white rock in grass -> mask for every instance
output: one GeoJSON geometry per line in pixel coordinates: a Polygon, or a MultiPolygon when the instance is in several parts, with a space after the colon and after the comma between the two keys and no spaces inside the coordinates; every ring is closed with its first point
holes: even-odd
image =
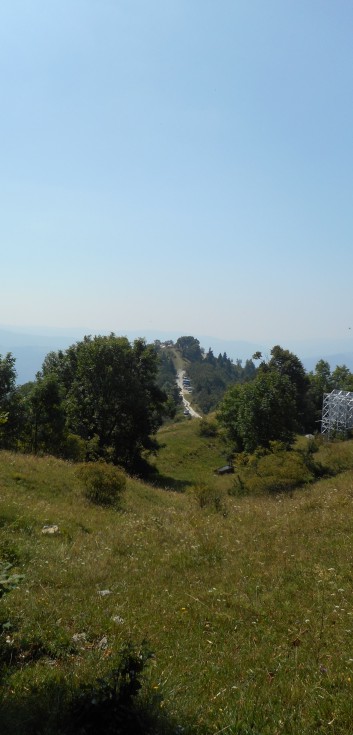
{"type": "Polygon", "coordinates": [[[85,633],[83,632],[81,633],[77,633],[72,636],[73,643],[86,642],[87,638],[85,633]]]}
{"type": "Polygon", "coordinates": [[[42,529],[42,534],[55,534],[59,532],[59,528],[57,525],[53,524],[51,525],[45,525],[42,529]]]}
{"type": "Polygon", "coordinates": [[[106,590],[102,590],[98,591],[98,594],[102,597],[104,597],[113,593],[108,589],[104,589],[106,590]]]}
{"type": "Polygon", "coordinates": [[[115,616],[113,616],[112,619],[116,624],[122,624],[124,623],[124,619],[121,616],[117,615],[115,616]]]}

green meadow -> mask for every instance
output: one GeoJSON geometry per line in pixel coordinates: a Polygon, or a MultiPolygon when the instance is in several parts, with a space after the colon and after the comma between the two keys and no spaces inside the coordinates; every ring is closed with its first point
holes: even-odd
{"type": "MultiPolygon", "coordinates": [[[[1,661],[0,730],[4,735],[83,733],[95,731],[82,724],[75,729],[75,704],[88,690],[92,709],[128,644],[140,662],[146,646],[151,653],[139,677],[140,690],[132,697],[140,713],[141,732],[160,734],[212,735],[345,734],[353,731],[353,589],[352,585],[353,513],[353,441],[319,444],[309,459],[302,439],[294,462],[280,449],[271,456],[241,457],[233,475],[216,477],[213,470],[225,463],[226,447],[219,435],[201,436],[198,421],[184,421],[166,426],[159,432],[160,452],[154,460],[155,472],[148,483],[129,477],[118,507],[100,507],[88,502],[75,464],[45,456],[39,457],[0,452],[0,552],[5,576],[21,575],[0,599],[1,661]],[[285,479],[287,466],[290,484],[272,482],[275,475],[285,479]]],[[[96,732],[125,733],[123,719],[96,732]]]]}

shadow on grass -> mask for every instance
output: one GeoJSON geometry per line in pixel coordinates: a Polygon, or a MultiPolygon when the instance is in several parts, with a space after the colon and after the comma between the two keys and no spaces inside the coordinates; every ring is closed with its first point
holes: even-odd
{"type": "Polygon", "coordinates": [[[134,697],[124,701],[124,698],[112,695],[103,701],[96,700],[93,692],[87,693],[80,692],[73,696],[69,686],[62,682],[55,681],[31,691],[24,697],[9,693],[9,697],[0,702],[1,735],[182,735],[204,735],[201,731],[168,716],[161,706],[161,702],[134,697]]]}
{"type": "Polygon", "coordinates": [[[168,715],[163,706],[163,701],[160,694],[143,686],[144,669],[153,656],[144,641],[138,650],[129,642],[122,650],[114,668],[104,677],[87,684],[75,685],[73,676],[66,679],[56,670],[50,671],[50,678],[40,685],[29,685],[26,689],[26,693],[17,693],[6,681],[5,669],[1,681],[0,708],[1,735],[180,735],[203,735],[200,730],[197,731],[186,723],[181,723],[168,715]]]}
{"type": "Polygon", "coordinates": [[[182,493],[189,487],[193,485],[193,483],[187,480],[179,480],[169,476],[165,475],[158,474],[150,475],[147,481],[150,485],[163,489],[167,491],[182,493]]]}

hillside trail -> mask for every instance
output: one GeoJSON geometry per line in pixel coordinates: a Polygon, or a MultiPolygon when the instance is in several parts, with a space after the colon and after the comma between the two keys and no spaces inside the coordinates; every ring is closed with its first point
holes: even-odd
{"type": "Polygon", "coordinates": [[[183,404],[185,409],[189,411],[189,412],[192,417],[201,419],[203,417],[195,411],[192,407],[189,401],[187,400],[186,395],[187,392],[184,387],[183,383],[183,379],[185,375],[185,370],[177,370],[177,377],[176,381],[181,393],[182,397],[183,404]]]}

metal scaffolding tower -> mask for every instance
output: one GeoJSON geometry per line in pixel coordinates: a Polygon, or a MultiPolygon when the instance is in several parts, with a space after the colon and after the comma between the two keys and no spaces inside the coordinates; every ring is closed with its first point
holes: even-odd
{"type": "Polygon", "coordinates": [[[330,393],[325,393],[323,400],[322,420],[321,425],[321,433],[326,435],[328,439],[334,434],[346,434],[348,430],[353,428],[353,392],[338,390],[334,390],[330,393]]]}

